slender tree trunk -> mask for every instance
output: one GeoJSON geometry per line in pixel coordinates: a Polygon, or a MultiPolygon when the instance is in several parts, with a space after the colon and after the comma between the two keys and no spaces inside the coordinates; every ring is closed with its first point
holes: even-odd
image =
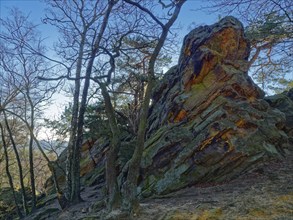
{"type": "Polygon", "coordinates": [[[87,103],[86,105],[87,100],[88,92],[90,84],[90,78],[95,57],[95,55],[97,51],[97,49],[93,50],[87,66],[83,91],[82,95],[79,109],[78,114],[76,138],[75,145],[73,145],[71,171],[71,183],[70,190],[71,188],[70,197],[70,202],[74,204],[79,202],[81,201],[80,192],[80,150],[82,145],[83,139],[83,131],[84,119],[84,115],[86,111],[87,103]]]}
{"type": "MultiPolygon", "coordinates": [[[[113,7],[117,2],[113,0],[109,0],[108,7],[104,16],[99,33],[96,40],[92,50],[91,55],[88,62],[85,75],[83,91],[80,105],[79,110],[75,116],[77,116],[75,123],[73,124],[76,131],[75,140],[73,143],[71,150],[72,150],[71,154],[70,173],[70,182],[67,184],[70,185],[69,189],[70,195],[69,199],[72,204],[77,203],[81,201],[80,192],[80,150],[82,145],[83,139],[83,134],[84,116],[86,109],[86,105],[89,87],[90,85],[90,77],[92,73],[93,64],[97,53],[99,49],[100,44],[108,23],[109,17],[113,7]]],[[[73,97],[76,98],[76,96],[73,97]]]]}
{"type": "MultiPolygon", "coordinates": [[[[80,85],[81,87],[80,78],[81,74],[83,57],[85,41],[85,33],[81,38],[81,40],[78,57],[77,62],[75,77],[76,77],[75,82],[75,87],[73,100],[72,113],[70,132],[70,136],[68,144],[68,146],[66,170],[67,190],[66,195],[68,201],[72,203],[72,182],[74,177],[73,173],[74,165],[77,162],[75,156],[75,149],[77,136],[78,116],[79,107],[80,85]]],[[[79,173],[78,176],[79,178],[79,173]]]]}
{"type": "Polygon", "coordinates": [[[33,148],[34,138],[33,140],[34,122],[34,108],[33,103],[29,95],[29,91],[27,94],[27,98],[28,98],[31,110],[30,119],[30,127],[29,129],[33,131],[31,133],[30,131],[29,149],[29,161],[30,179],[31,185],[32,197],[31,212],[33,212],[35,210],[36,206],[36,197],[35,182],[34,167],[33,148]]]}
{"type": "Polygon", "coordinates": [[[56,191],[57,195],[58,202],[62,210],[63,210],[68,207],[69,203],[65,195],[61,190],[58,183],[57,178],[55,162],[51,161],[46,157],[47,158],[48,166],[51,172],[53,179],[54,186],[56,191]]]}
{"type": "Polygon", "coordinates": [[[37,145],[38,148],[45,159],[47,161],[49,169],[50,169],[53,179],[54,186],[57,193],[57,197],[59,204],[62,209],[65,209],[67,206],[68,208],[68,201],[65,195],[61,190],[58,182],[57,179],[56,169],[55,162],[51,161],[50,160],[45,153],[39,142],[33,133],[33,132],[30,128],[30,134],[37,145]]]}
{"type": "Polygon", "coordinates": [[[5,126],[6,125],[10,140],[11,140],[12,146],[16,157],[19,173],[20,182],[22,194],[22,195],[23,208],[26,216],[28,213],[27,198],[24,183],[24,179],[23,175],[21,162],[16,145],[14,141],[13,135],[9,125],[5,111],[3,113],[5,122],[5,126]]]}
{"type": "Polygon", "coordinates": [[[120,192],[118,188],[117,175],[116,167],[117,163],[116,163],[120,146],[120,131],[117,125],[114,108],[113,108],[109,94],[105,85],[106,84],[100,83],[100,86],[105,103],[105,108],[109,123],[112,134],[111,144],[109,149],[106,155],[106,183],[109,200],[108,203],[108,209],[110,210],[114,210],[120,208],[121,204],[121,197],[120,192]]]}
{"type": "MultiPolygon", "coordinates": [[[[170,27],[173,25],[179,14],[182,6],[186,0],[181,0],[176,3],[176,7],[172,16],[166,24],[162,26],[162,32],[157,44],[153,52],[149,61],[148,74],[148,83],[144,100],[142,106],[139,125],[138,131],[136,149],[135,147],[134,153],[129,163],[127,178],[126,182],[124,183],[122,191],[123,195],[123,208],[129,211],[137,212],[139,207],[139,202],[137,198],[137,182],[139,175],[139,170],[145,142],[145,136],[147,125],[147,120],[152,90],[154,86],[155,78],[155,63],[160,52],[164,44],[168,34],[170,27]]],[[[133,4],[137,6],[137,3],[131,3],[133,4]]]]}
{"type": "Polygon", "coordinates": [[[57,195],[58,201],[62,209],[66,208],[68,205],[68,201],[65,196],[63,192],[61,190],[59,184],[57,180],[56,170],[56,166],[55,166],[53,161],[50,161],[50,160],[44,151],[38,140],[34,134],[32,129],[28,122],[18,115],[11,111],[7,110],[10,114],[12,114],[17,117],[24,122],[29,130],[30,134],[30,135],[33,139],[33,140],[36,144],[42,155],[45,159],[47,162],[53,178],[54,186],[58,196],[57,195]]]}
{"type": "Polygon", "coordinates": [[[142,106],[139,125],[138,131],[136,149],[135,147],[134,153],[129,163],[127,179],[123,186],[123,208],[129,211],[135,211],[138,209],[139,205],[137,198],[137,182],[139,175],[139,171],[145,140],[145,133],[147,125],[147,120],[149,105],[152,90],[154,83],[154,79],[149,78],[148,85],[146,91],[145,97],[142,106]]]}
{"type": "Polygon", "coordinates": [[[7,150],[7,146],[5,138],[4,131],[2,124],[0,123],[1,134],[4,151],[5,161],[5,166],[6,172],[9,182],[10,187],[13,194],[13,198],[15,203],[17,213],[20,219],[24,217],[23,216],[19,207],[17,201],[15,193],[13,181],[12,177],[10,173],[9,166],[9,158],[7,150]]]}
{"type": "Polygon", "coordinates": [[[34,172],[33,151],[33,140],[32,136],[30,136],[29,147],[29,165],[30,175],[30,179],[32,195],[31,208],[31,212],[33,212],[35,210],[36,206],[36,199],[35,178],[34,172]]]}
{"type": "Polygon", "coordinates": [[[71,195],[70,200],[72,204],[77,203],[81,201],[80,192],[80,150],[82,145],[83,139],[83,135],[84,115],[86,110],[87,104],[86,105],[87,99],[87,97],[90,84],[90,77],[95,56],[95,52],[93,52],[91,57],[88,63],[88,67],[87,67],[84,85],[79,111],[77,125],[76,144],[74,145],[73,152],[73,162],[71,172],[72,172],[71,187],[71,195]]]}

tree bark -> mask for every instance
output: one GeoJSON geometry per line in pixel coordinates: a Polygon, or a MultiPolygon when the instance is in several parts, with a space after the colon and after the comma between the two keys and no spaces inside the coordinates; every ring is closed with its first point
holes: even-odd
{"type": "Polygon", "coordinates": [[[15,203],[17,213],[20,219],[24,217],[23,216],[19,207],[17,201],[15,193],[13,181],[12,177],[10,173],[9,166],[9,158],[7,150],[7,146],[5,138],[4,131],[2,124],[0,123],[1,134],[4,151],[5,161],[5,166],[6,172],[9,182],[9,184],[13,194],[13,198],[15,203]]]}
{"type": "Polygon", "coordinates": [[[3,111],[4,119],[5,123],[12,145],[16,157],[19,173],[20,183],[21,187],[22,197],[23,207],[25,215],[29,214],[28,213],[27,198],[25,190],[24,181],[23,172],[21,163],[20,159],[16,145],[14,141],[13,135],[9,125],[5,111],[3,111]]]}
{"type": "MultiPolygon", "coordinates": [[[[67,160],[66,167],[67,193],[66,191],[65,197],[66,195],[68,201],[72,203],[72,183],[74,176],[74,165],[76,162],[79,163],[79,161],[76,161],[75,150],[77,135],[78,118],[79,106],[80,84],[80,80],[84,50],[85,40],[85,34],[81,37],[81,41],[78,56],[75,77],[76,75],[75,86],[73,101],[72,112],[71,125],[70,136],[68,144],[67,160]]],[[[78,200],[80,196],[78,194],[78,200]]],[[[78,177],[79,179],[79,175],[78,173],[78,177]]]]}
{"type": "Polygon", "coordinates": [[[113,210],[120,208],[121,204],[121,197],[120,192],[118,188],[117,175],[116,167],[117,163],[116,163],[120,146],[120,131],[118,127],[115,115],[115,111],[111,102],[111,98],[105,85],[106,84],[100,83],[100,86],[105,103],[105,108],[109,123],[112,134],[111,144],[109,149],[106,155],[106,183],[108,195],[108,208],[110,211],[113,210]]]}
{"type": "Polygon", "coordinates": [[[32,132],[30,132],[29,149],[29,165],[30,177],[32,196],[31,207],[31,211],[32,213],[35,209],[36,207],[36,195],[35,182],[34,167],[33,148],[34,138],[33,140],[34,122],[34,106],[28,91],[27,90],[27,95],[26,93],[30,106],[30,130],[32,130],[32,132]]]}
{"type": "Polygon", "coordinates": [[[87,99],[88,91],[90,84],[90,77],[92,70],[93,63],[95,58],[95,52],[92,52],[92,54],[88,63],[82,96],[80,104],[79,112],[78,116],[77,125],[76,142],[73,149],[73,154],[72,161],[73,163],[71,169],[72,178],[71,179],[71,184],[70,203],[75,204],[81,201],[80,192],[80,150],[82,145],[83,139],[83,134],[84,116],[86,109],[87,103],[86,105],[87,99]]]}

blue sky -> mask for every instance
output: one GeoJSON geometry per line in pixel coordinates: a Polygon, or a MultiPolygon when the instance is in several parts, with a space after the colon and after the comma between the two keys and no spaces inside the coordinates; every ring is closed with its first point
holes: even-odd
{"type": "MultiPolygon", "coordinates": [[[[177,24],[181,24],[179,25],[182,26],[182,30],[179,31],[182,38],[190,31],[190,26],[194,23],[197,25],[210,24],[214,23],[218,20],[218,15],[205,12],[198,10],[196,10],[207,3],[201,0],[187,0],[183,7],[181,12],[177,20],[177,24]]],[[[44,17],[45,11],[45,4],[43,1],[35,0],[0,0],[0,17],[3,18],[9,15],[9,8],[13,7],[17,7],[26,14],[30,13],[30,17],[33,22],[37,24],[41,24],[41,18],[44,17]]],[[[40,25],[39,29],[42,33],[42,37],[49,37],[48,42],[49,40],[51,44],[55,40],[57,35],[55,31],[52,31],[52,27],[47,25],[40,25]]]]}

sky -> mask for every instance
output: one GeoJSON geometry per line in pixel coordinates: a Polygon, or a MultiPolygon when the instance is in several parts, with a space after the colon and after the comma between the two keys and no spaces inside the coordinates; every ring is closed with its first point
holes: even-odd
{"type": "MultiPolygon", "coordinates": [[[[25,14],[29,14],[30,19],[36,24],[40,24],[39,29],[43,38],[46,38],[47,46],[52,48],[53,43],[57,40],[58,34],[53,27],[48,25],[42,24],[42,18],[45,14],[45,9],[46,5],[43,1],[35,0],[0,0],[0,17],[3,18],[9,16],[9,12],[11,7],[16,7],[21,10],[25,14]]],[[[205,4],[203,0],[187,0],[183,7],[179,16],[176,23],[180,25],[181,29],[179,32],[179,37],[183,39],[184,36],[196,25],[202,25],[215,23],[218,19],[218,15],[200,11],[199,8],[205,4]]],[[[64,107],[64,104],[70,101],[61,94],[57,94],[53,96],[54,101],[52,102],[55,103],[45,111],[45,115],[49,118],[53,119],[53,118],[57,119],[64,107]]],[[[0,29],[1,32],[1,26],[0,29]]]]}
{"type": "MultiPolygon", "coordinates": [[[[184,4],[176,23],[183,27],[180,32],[181,36],[185,36],[190,30],[190,26],[194,23],[197,25],[211,24],[216,22],[218,18],[218,15],[198,10],[201,6],[205,6],[206,5],[205,1],[201,0],[186,0],[188,1],[184,4]]],[[[9,8],[13,7],[17,7],[26,14],[30,14],[30,18],[37,24],[42,24],[42,18],[45,14],[45,4],[43,1],[35,0],[0,0],[0,17],[3,18],[9,15],[9,8]]],[[[40,25],[40,30],[42,33],[43,37],[48,37],[51,44],[55,40],[57,35],[54,30],[52,33],[52,27],[47,25],[40,25]]]]}

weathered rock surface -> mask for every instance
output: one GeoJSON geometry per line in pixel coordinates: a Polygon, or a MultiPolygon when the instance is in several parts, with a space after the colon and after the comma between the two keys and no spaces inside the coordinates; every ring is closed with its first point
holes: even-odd
{"type": "Polygon", "coordinates": [[[289,138],[291,146],[292,144],[293,146],[293,87],[291,90],[283,92],[282,94],[278,94],[273,96],[266,97],[265,100],[269,103],[271,107],[279,109],[279,110],[285,114],[286,120],[284,130],[287,134],[289,138]]]}
{"type": "MultiPolygon", "coordinates": [[[[149,118],[149,126],[142,164],[139,186],[140,196],[145,197],[169,193],[190,186],[203,183],[209,183],[224,182],[236,177],[247,171],[256,168],[262,161],[268,161],[272,158],[280,158],[292,149],[292,122],[293,103],[291,91],[285,94],[264,98],[264,93],[251,79],[247,73],[247,61],[249,54],[249,43],[245,37],[241,23],[233,17],[226,17],[214,25],[200,27],[192,31],[185,37],[178,65],[170,69],[156,87],[154,91],[149,118]]],[[[102,137],[93,144],[83,147],[81,166],[83,183],[89,185],[104,184],[104,171],[105,155],[109,142],[102,137]]],[[[128,142],[121,147],[120,154],[119,168],[121,169],[130,156],[134,146],[128,142]]],[[[124,178],[122,172],[119,178],[122,183],[124,178]]],[[[48,181],[48,188],[53,185],[48,181]]]]}
{"type": "MultiPolygon", "coordinates": [[[[247,73],[247,61],[249,54],[249,43],[244,36],[242,24],[233,17],[226,17],[215,25],[200,27],[192,31],[185,37],[178,65],[172,68],[158,85],[154,93],[152,110],[149,117],[150,127],[142,163],[142,173],[141,192],[143,196],[150,196],[154,194],[165,194],[189,186],[203,182],[223,182],[238,176],[245,171],[251,169],[259,162],[283,155],[285,149],[289,148],[288,135],[283,131],[286,126],[286,115],[274,106],[270,106],[264,99],[264,93],[251,79],[247,73]]],[[[291,118],[292,112],[287,114],[287,118],[291,118]]],[[[293,102],[288,99],[285,105],[293,102]]]]}

